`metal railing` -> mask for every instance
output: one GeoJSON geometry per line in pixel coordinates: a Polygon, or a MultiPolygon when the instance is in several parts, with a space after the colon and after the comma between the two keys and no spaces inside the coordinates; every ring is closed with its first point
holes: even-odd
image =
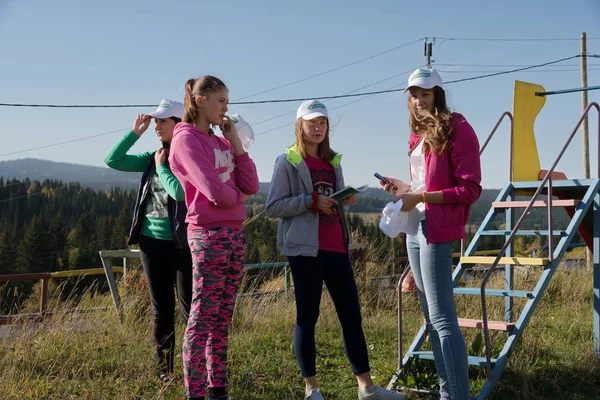
{"type": "MultiPolygon", "coordinates": [[[[5,282],[38,280],[41,281],[40,289],[39,312],[26,314],[4,315],[0,315],[0,325],[5,325],[19,320],[42,321],[48,316],[52,315],[52,311],[47,308],[48,300],[48,283],[50,279],[55,278],[81,277],[85,276],[102,275],[105,273],[104,268],[94,268],[92,269],[73,270],[52,272],[0,275],[0,283],[5,282]]],[[[123,272],[123,268],[119,267],[112,267],[113,272],[123,272]]],[[[94,311],[98,309],[86,309],[82,310],[77,310],[78,313],[94,311]]]]}
{"type": "MultiPolygon", "coordinates": [[[[514,122],[514,117],[510,112],[506,111],[500,117],[484,142],[480,149],[480,158],[503,121],[505,117],[508,117],[510,121],[510,125],[509,164],[509,181],[512,181],[512,174],[513,152],[513,144],[514,122]]],[[[466,244],[465,239],[461,239],[461,243],[460,247],[461,257],[464,253],[466,248],[466,244]]]]}
{"type": "Polygon", "coordinates": [[[397,284],[398,300],[398,332],[399,336],[398,345],[398,371],[403,368],[403,317],[402,308],[402,283],[410,271],[410,267],[411,266],[407,265],[397,284]]]}
{"type": "MultiPolygon", "coordinates": [[[[482,281],[481,288],[482,311],[483,317],[483,328],[485,341],[486,359],[486,364],[488,375],[491,376],[491,347],[487,313],[486,288],[487,284],[507,249],[513,241],[517,233],[528,213],[529,213],[538,197],[542,192],[546,184],[548,184],[548,215],[549,245],[549,259],[551,262],[553,258],[552,251],[552,222],[551,218],[552,198],[552,174],[583,122],[587,117],[592,108],[596,108],[598,115],[598,136],[599,144],[598,153],[600,156],[600,105],[592,101],[584,111],[578,122],[550,168],[543,179],[540,183],[538,188],[509,235],[496,258],[489,268],[482,281]]],[[[600,158],[598,164],[598,178],[600,178],[600,158]]]]}
{"type": "MultiPolygon", "coordinates": [[[[486,358],[486,366],[488,374],[491,375],[491,349],[488,320],[487,315],[487,305],[485,293],[486,285],[499,264],[507,249],[513,242],[517,232],[536,200],[543,190],[545,185],[548,184],[548,200],[547,204],[548,212],[548,218],[549,242],[548,246],[549,260],[553,261],[553,254],[552,235],[553,231],[552,220],[552,174],[578,130],[593,107],[598,111],[598,153],[600,156],[600,104],[592,102],[585,110],[551,167],[547,172],[522,215],[514,226],[511,233],[500,250],[497,251],[497,256],[485,275],[480,286],[481,292],[483,320],[482,318],[485,342],[486,358]]],[[[402,283],[410,271],[410,267],[407,267],[401,276],[397,284],[398,300],[398,331],[399,335],[398,346],[398,372],[403,368],[403,340],[402,336],[403,328],[402,301],[402,283]]],[[[480,156],[484,151],[505,117],[509,118],[511,122],[510,139],[510,167],[509,178],[512,182],[513,140],[514,120],[511,112],[504,112],[501,116],[481,147],[480,156]]],[[[461,242],[461,255],[464,255],[465,244],[464,239],[461,242]]],[[[600,178],[600,158],[598,164],[598,178],[600,178]]]]}

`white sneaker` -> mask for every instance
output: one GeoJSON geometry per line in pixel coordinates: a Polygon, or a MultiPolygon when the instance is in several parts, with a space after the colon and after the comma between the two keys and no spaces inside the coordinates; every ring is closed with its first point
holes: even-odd
{"type": "Polygon", "coordinates": [[[312,389],[310,392],[306,392],[305,397],[306,400],[324,400],[324,398],[321,393],[319,388],[316,389],[312,389]]]}
{"type": "Polygon", "coordinates": [[[358,399],[361,400],[406,400],[406,396],[396,391],[391,391],[384,388],[380,386],[373,386],[367,389],[359,389],[358,394],[358,399]]]}

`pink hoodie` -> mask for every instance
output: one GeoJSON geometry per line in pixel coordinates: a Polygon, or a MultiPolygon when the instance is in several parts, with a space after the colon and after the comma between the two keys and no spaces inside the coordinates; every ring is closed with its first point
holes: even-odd
{"type": "MultiPolygon", "coordinates": [[[[481,179],[481,172],[478,139],[473,129],[463,115],[453,112],[451,121],[453,130],[449,145],[446,151],[438,157],[429,152],[425,152],[425,184],[427,192],[441,191],[443,194],[444,204],[425,203],[425,223],[429,243],[438,243],[465,238],[465,227],[469,218],[471,205],[478,200],[482,190],[480,185],[481,179]]],[[[411,132],[409,140],[409,147],[412,151],[422,138],[411,132]]]]}
{"type": "Polygon", "coordinates": [[[175,126],[169,154],[170,169],[182,185],[185,193],[185,199],[188,210],[186,220],[189,229],[213,229],[219,227],[225,227],[241,229],[243,222],[246,218],[246,210],[242,199],[244,194],[256,194],[259,189],[259,181],[255,165],[247,153],[237,156],[230,143],[224,138],[204,133],[189,123],[181,122],[175,126]]]}

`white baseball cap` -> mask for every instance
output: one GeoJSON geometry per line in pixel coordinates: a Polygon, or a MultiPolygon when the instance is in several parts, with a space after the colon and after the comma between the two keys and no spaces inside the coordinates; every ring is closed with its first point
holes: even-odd
{"type": "Polygon", "coordinates": [[[160,103],[156,111],[151,113],[145,114],[155,118],[167,119],[165,118],[175,117],[181,119],[183,118],[184,108],[183,104],[179,102],[167,99],[163,99],[160,103]]]}
{"type": "Polygon", "coordinates": [[[301,118],[305,120],[310,120],[319,117],[324,117],[328,118],[328,114],[326,106],[322,103],[317,100],[309,100],[303,102],[300,106],[297,111],[297,119],[301,118]]]}
{"type": "Polygon", "coordinates": [[[437,86],[443,89],[443,82],[441,77],[438,72],[433,69],[422,68],[418,68],[409,76],[407,88],[403,91],[406,92],[412,87],[419,87],[425,89],[429,89],[433,88],[437,86]]]}
{"type": "Polygon", "coordinates": [[[401,210],[403,203],[402,199],[395,202],[389,202],[382,211],[382,216],[379,225],[380,230],[387,236],[391,238],[394,238],[402,232],[412,236],[417,235],[421,218],[421,214],[417,208],[414,208],[410,211],[405,212],[401,210]]]}

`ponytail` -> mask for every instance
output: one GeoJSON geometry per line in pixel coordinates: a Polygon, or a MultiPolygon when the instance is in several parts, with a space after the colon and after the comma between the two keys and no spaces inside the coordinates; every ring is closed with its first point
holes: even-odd
{"type": "Polygon", "coordinates": [[[192,78],[187,81],[185,87],[184,110],[183,121],[189,123],[193,123],[197,117],[198,111],[197,106],[193,92],[194,86],[197,80],[192,78]]]}

